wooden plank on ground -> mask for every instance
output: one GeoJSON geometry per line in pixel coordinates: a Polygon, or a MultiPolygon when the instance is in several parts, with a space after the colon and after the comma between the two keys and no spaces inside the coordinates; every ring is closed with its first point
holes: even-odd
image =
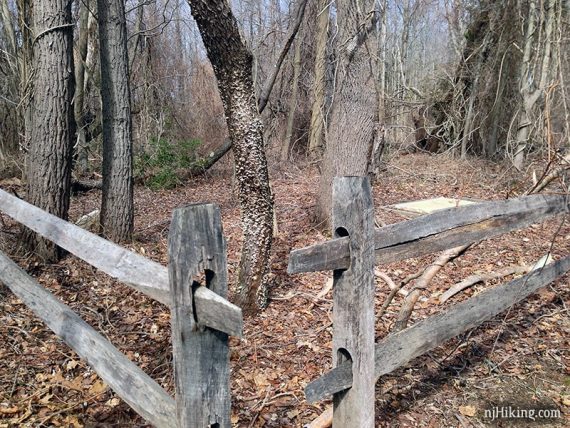
{"type": "MultiPolygon", "coordinates": [[[[428,318],[419,322],[407,329],[387,337],[376,344],[375,351],[375,379],[389,373],[402,366],[411,360],[435,348],[450,339],[478,325],[504,311],[540,288],[550,283],[570,270],[570,256],[514,280],[483,292],[462,303],[457,304],[440,314],[428,318]]],[[[352,376],[349,364],[343,364],[327,373],[307,386],[305,390],[306,398],[310,403],[324,398],[350,387],[352,383],[352,376]]]]}
{"type": "Polygon", "coordinates": [[[227,296],[227,275],[226,248],[223,236],[219,208],[211,204],[189,205],[174,211],[169,234],[169,268],[171,292],[173,297],[172,322],[173,361],[176,391],[176,409],[179,428],[206,427],[230,428],[230,359],[228,337],[226,333],[202,326],[195,320],[194,301],[194,289],[199,281],[204,281],[207,287],[222,298],[227,296]]]}
{"type": "MultiPolygon", "coordinates": [[[[11,195],[0,189],[0,210],[19,222],[105,273],[170,307],[171,302],[167,268],[159,264],[46,212],[37,207],[11,195]]],[[[195,300],[201,323],[235,336],[242,336],[242,313],[240,308],[232,304],[204,286],[196,292],[195,300]]]]}
{"type": "MultiPolygon", "coordinates": [[[[469,244],[523,228],[552,216],[569,212],[570,200],[566,195],[531,195],[512,200],[494,201],[443,210],[410,220],[383,227],[375,230],[375,244],[376,260],[378,264],[385,264],[469,244]]],[[[288,274],[324,270],[345,269],[349,266],[349,247],[347,238],[337,238],[327,242],[292,251],[289,258],[288,274]]]]}
{"type": "Polygon", "coordinates": [[[4,254],[0,252],[0,280],[34,312],[58,336],[95,370],[102,379],[126,402],[140,415],[155,426],[168,428],[176,426],[174,400],[153,380],[108,341],[53,295],[39,284],[4,254]]]}

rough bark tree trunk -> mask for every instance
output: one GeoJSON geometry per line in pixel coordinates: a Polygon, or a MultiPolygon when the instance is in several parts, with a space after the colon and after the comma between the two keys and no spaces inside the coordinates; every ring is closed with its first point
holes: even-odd
{"type": "Polygon", "coordinates": [[[85,64],[87,56],[88,40],[88,28],[90,0],[84,0],[79,3],[79,35],[74,58],[76,86],[75,87],[74,113],[77,131],[76,153],[77,157],[76,166],[76,170],[81,174],[87,171],[88,167],[88,162],[86,134],[84,115],[85,85],[85,75],[86,73],[85,64]]]}
{"type": "Polygon", "coordinates": [[[309,132],[309,155],[314,158],[322,148],[325,128],[325,117],[324,112],[325,102],[326,49],[327,47],[330,5],[330,0],[320,0],[319,4],[317,25],[316,48],[314,75],[314,88],[312,105],[311,110],[311,118],[309,132]]]}
{"type": "MultiPolygon", "coordinates": [[[[70,199],[72,152],[74,133],[74,123],[72,101],[74,92],[73,41],[73,28],[71,10],[72,0],[43,0],[34,2],[33,7],[33,86],[33,95],[31,101],[31,115],[34,119],[31,128],[31,140],[27,162],[28,183],[27,190],[27,198],[29,202],[63,219],[67,218],[70,199]]],[[[56,261],[60,254],[58,247],[28,230],[24,238],[27,246],[47,261],[56,261]]]]}
{"type": "Polygon", "coordinates": [[[238,278],[236,301],[248,313],[253,313],[257,308],[267,305],[267,289],[269,278],[270,251],[272,242],[273,198],[269,185],[269,179],[263,141],[263,127],[257,105],[252,77],[252,54],[245,45],[239,32],[237,21],[233,15],[227,0],[189,0],[192,14],[197,23],[216,77],[224,108],[235,161],[235,174],[238,187],[243,229],[243,243],[238,278]]]}
{"type": "Polygon", "coordinates": [[[367,1],[359,0],[348,0],[338,5],[338,14],[339,30],[337,52],[338,69],[329,132],[323,159],[319,198],[317,205],[317,219],[323,227],[328,226],[331,207],[331,186],[334,176],[362,176],[367,174],[369,157],[373,143],[377,111],[374,79],[369,60],[369,53],[365,44],[367,36],[374,27],[375,17],[366,16],[361,12],[372,10],[367,1]]]}
{"type": "Polygon", "coordinates": [[[98,12],[100,51],[103,140],[103,177],[101,219],[102,232],[107,237],[115,241],[127,241],[131,239],[133,228],[133,163],[131,118],[127,37],[124,0],[98,0],[98,12]]]}

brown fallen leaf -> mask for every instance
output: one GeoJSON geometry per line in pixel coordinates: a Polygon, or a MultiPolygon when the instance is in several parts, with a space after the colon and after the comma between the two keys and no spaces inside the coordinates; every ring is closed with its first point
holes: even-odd
{"type": "Polygon", "coordinates": [[[459,406],[459,410],[462,415],[471,417],[475,416],[476,412],[476,408],[475,407],[470,405],[465,405],[467,406],[459,406]]]}
{"type": "Polygon", "coordinates": [[[103,392],[107,389],[107,385],[103,382],[101,381],[97,381],[93,383],[93,384],[89,389],[90,394],[95,395],[97,395],[103,392]]]}
{"type": "Polygon", "coordinates": [[[15,406],[13,407],[0,407],[0,414],[14,414],[19,412],[21,410],[17,407],[15,406]]]}

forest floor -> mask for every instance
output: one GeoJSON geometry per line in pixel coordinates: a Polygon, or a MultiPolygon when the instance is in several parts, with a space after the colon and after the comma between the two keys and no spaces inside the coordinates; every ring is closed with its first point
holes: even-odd
{"type": "MultiPolygon", "coordinates": [[[[377,427],[455,427],[568,426],[570,422],[570,288],[568,275],[491,320],[381,378],[377,384],[376,417],[377,427]],[[505,405],[517,409],[561,409],[562,417],[545,420],[489,420],[483,410],[505,405]]],[[[272,268],[275,278],[270,307],[254,318],[245,319],[244,339],[231,339],[232,424],[237,427],[301,427],[319,415],[330,402],[306,403],[302,388],[331,367],[332,296],[317,297],[331,274],[319,273],[286,275],[289,251],[328,239],[311,217],[317,194],[318,175],[316,169],[276,166],[271,171],[279,231],[274,244],[272,268]]],[[[107,427],[138,427],[147,425],[94,374],[94,373],[5,287],[0,285],[0,427],[24,426],[107,427]]],[[[49,266],[31,257],[16,254],[18,227],[7,216],[1,215],[0,245],[25,269],[99,331],[172,394],[173,390],[170,339],[170,314],[166,307],[119,283],[72,256],[49,266]]],[[[477,160],[461,161],[442,155],[411,154],[393,159],[373,188],[376,222],[389,224],[406,219],[384,206],[400,202],[442,196],[453,198],[503,199],[521,194],[527,187],[520,176],[504,165],[477,160]]],[[[570,223],[559,216],[543,223],[478,244],[440,270],[411,316],[412,324],[511,277],[472,287],[444,304],[438,304],[438,297],[455,283],[476,272],[494,271],[506,266],[532,263],[551,250],[555,260],[570,253],[570,223]]],[[[222,170],[172,190],[152,191],[143,187],[136,188],[135,241],[127,247],[160,263],[167,264],[167,236],[172,209],[189,203],[208,202],[219,204],[228,245],[228,262],[231,286],[239,259],[241,233],[239,215],[231,174],[222,170]]],[[[397,283],[432,263],[435,255],[377,267],[397,283]]],[[[71,215],[73,221],[99,207],[100,192],[93,191],[73,197],[71,215]]],[[[399,294],[376,324],[377,340],[389,334],[404,298],[399,294]]],[[[387,285],[377,277],[376,305],[378,311],[390,290],[387,285]]]]}

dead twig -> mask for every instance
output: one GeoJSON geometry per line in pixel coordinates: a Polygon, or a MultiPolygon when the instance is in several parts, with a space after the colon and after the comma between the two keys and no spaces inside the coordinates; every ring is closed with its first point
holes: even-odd
{"type": "Polygon", "coordinates": [[[465,245],[444,251],[435,261],[435,262],[426,268],[422,275],[417,279],[414,287],[404,301],[397,320],[393,328],[393,332],[401,331],[406,328],[410,317],[415,305],[421,294],[422,290],[426,289],[430,282],[441,269],[451,260],[457,257],[467,250],[471,245],[465,245]]]}
{"type": "Polygon", "coordinates": [[[439,300],[441,305],[443,303],[460,292],[480,282],[484,282],[495,279],[502,278],[509,275],[516,274],[526,274],[531,270],[532,266],[526,265],[518,265],[514,266],[509,266],[498,271],[472,275],[457,283],[442,294],[439,300]]]}

